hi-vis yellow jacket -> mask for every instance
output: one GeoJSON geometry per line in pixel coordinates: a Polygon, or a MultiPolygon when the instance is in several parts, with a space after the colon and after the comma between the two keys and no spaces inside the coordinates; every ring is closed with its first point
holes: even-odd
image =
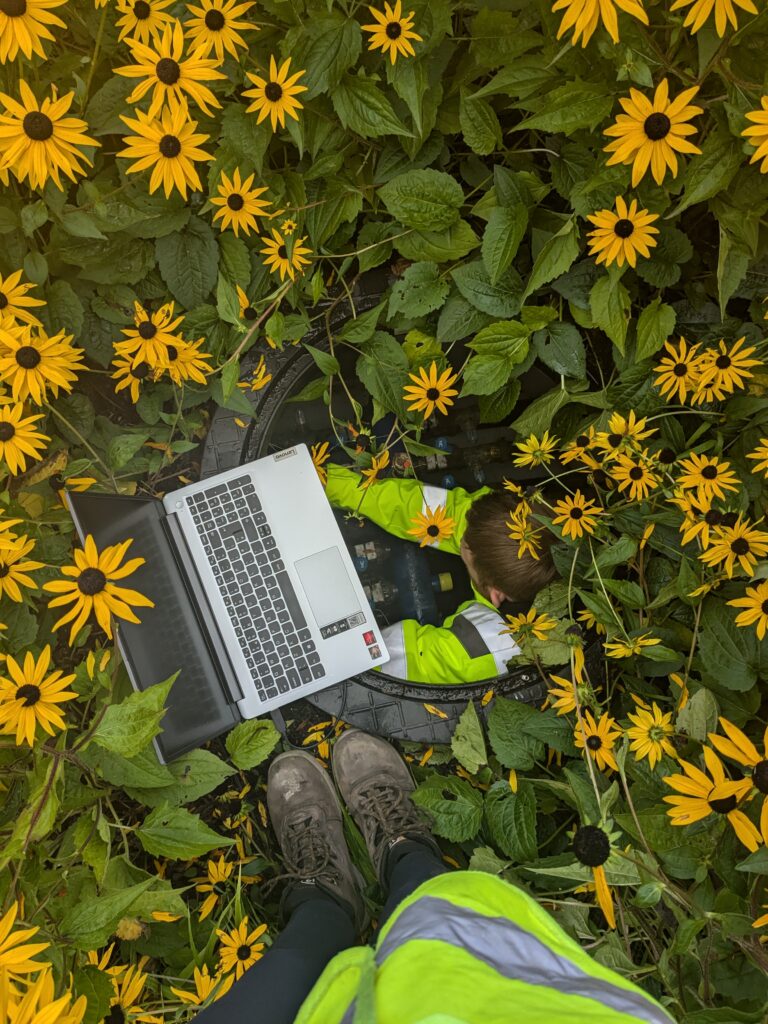
{"type": "Polygon", "coordinates": [[[301,1007],[294,1024],[641,1024],[674,1024],[673,1018],[646,993],[608,968],[598,965],[529,895],[499,878],[481,872],[455,871],[428,880],[400,904],[381,931],[375,948],[357,947],[341,952],[330,962],[301,1007]]]}
{"type": "MultiPolygon", "coordinates": [[[[385,628],[382,632],[391,660],[382,668],[387,674],[414,682],[448,684],[483,681],[505,673],[508,660],[522,652],[512,636],[500,633],[506,623],[498,611],[489,601],[475,590],[473,600],[464,603],[439,626],[421,625],[415,620],[404,620],[385,628]]],[[[491,490],[487,487],[471,493],[459,488],[448,490],[421,483],[412,479],[384,479],[363,491],[360,487],[360,476],[349,468],[329,464],[326,495],[335,506],[360,512],[394,536],[413,541],[408,532],[413,526],[412,518],[427,508],[445,507],[447,516],[455,521],[453,535],[437,544],[441,550],[458,555],[468,513],[474,501],[491,490]]]]}

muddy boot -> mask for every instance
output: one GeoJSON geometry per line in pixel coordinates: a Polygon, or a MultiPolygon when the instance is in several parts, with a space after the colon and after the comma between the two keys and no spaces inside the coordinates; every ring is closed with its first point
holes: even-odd
{"type": "Polygon", "coordinates": [[[441,857],[439,848],[410,798],[415,786],[407,766],[393,746],[383,739],[358,730],[349,730],[335,742],[332,753],[332,768],[337,787],[355,822],[363,834],[371,860],[381,882],[385,882],[388,855],[401,841],[411,840],[423,843],[441,857]]]}
{"type": "Polygon", "coordinates": [[[359,931],[368,923],[362,896],[363,880],[351,861],[343,832],[341,804],[329,776],[319,762],[305,752],[291,751],[275,757],[269,768],[267,794],[269,812],[282,852],[287,872],[297,877],[296,888],[312,886],[328,894],[348,910],[359,931]]]}

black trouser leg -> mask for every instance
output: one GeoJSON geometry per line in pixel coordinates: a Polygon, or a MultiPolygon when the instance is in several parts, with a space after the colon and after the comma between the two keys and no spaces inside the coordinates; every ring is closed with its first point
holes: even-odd
{"type": "Polygon", "coordinates": [[[415,840],[406,840],[394,846],[388,857],[385,873],[385,881],[388,892],[387,899],[379,919],[380,928],[400,902],[408,896],[424,881],[450,870],[432,848],[415,840]]]}
{"type": "Polygon", "coordinates": [[[298,887],[286,899],[286,910],[290,915],[288,923],[262,958],[246,972],[227,994],[195,1018],[197,1024],[292,1024],[301,1005],[328,963],[337,953],[357,944],[357,934],[350,914],[336,901],[321,890],[298,887]]]}

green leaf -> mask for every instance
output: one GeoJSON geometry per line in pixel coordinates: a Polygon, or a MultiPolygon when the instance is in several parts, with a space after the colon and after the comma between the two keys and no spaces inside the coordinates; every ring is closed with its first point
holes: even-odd
{"type": "Polygon", "coordinates": [[[605,275],[597,280],[590,293],[590,305],[592,317],[595,323],[611,340],[623,355],[630,315],[631,303],[629,294],[625,286],[618,280],[609,275],[605,275]]]}
{"type": "Polygon", "coordinates": [[[570,218],[563,227],[544,244],[535,261],[529,280],[522,297],[523,303],[535,291],[556,278],[567,272],[579,254],[578,231],[575,218],[570,218]]]}
{"type": "Polygon", "coordinates": [[[487,325],[490,318],[488,314],[482,313],[474,307],[461,295],[451,295],[441,311],[437,322],[437,337],[442,344],[448,344],[467,337],[480,328],[487,325]]]}
{"type": "Polygon", "coordinates": [[[736,292],[744,279],[748,270],[752,255],[749,250],[744,244],[732,238],[733,237],[720,226],[720,241],[717,270],[718,295],[721,317],[725,321],[727,303],[736,292]]]}
{"type": "Polygon", "coordinates": [[[488,718],[489,739],[494,752],[499,760],[505,767],[520,770],[530,770],[534,765],[535,761],[543,756],[544,748],[543,742],[525,732],[525,725],[530,716],[538,714],[538,710],[516,701],[498,697],[495,701],[488,718]]]}
{"type": "Polygon", "coordinates": [[[109,706],[92,735],[92,741],[108,750],[128,758],[135,756],[161,731],[160,723],[165,711],[165,704],[176,675],[168,680],[149,687],[143,691],[132,693],[120,703],[109,706]]]}
{"type": "Polygon", "coordinates": [[[143,750],[131,758],[127,758],[103,748],[90,747],[80,753],[83,760],[108,782],[118,787],[143,789],[160,788],[172,784],[174,778],[168,766],[160,764],[154,751],[151,747],[143,750]]]}
{"type": "Polygon", "coordinates": [[[390,258],[392,251],[392,235],[396,234],[396,226],[389,223],[369,221],[361,228],[357,238],[356,249],[358,253],[358,263],[361,274],[380,265],[390,258]]]}
{"type": "Polygon", "coordinates": [[[693,258],[693,247],[685,234],[675,228],[664,226],[658,238],[658,245],[652,250],[651,259],[639,259],[636,271],[638,276],[655,287],[668,287],[678,282],[682,274],[682,266],[693,258]]]}
{"type": "Polygon", "coordinates": [[[507,381],[510,371],[510,362],[501,355],[490,354],[473,356],[466,364],[462,378],[461,398],[472,394],[486,396],[496,393],[507,381]]]}
{"type": "Polygon", "coordinates": [[[499,321],[481,329],[467,345],[477,353],[484,356],[488,355],[501,356],[507,361],[510,366],[524,361],[528,353],[528,340],[530,333],[529,327],[515,321],[499,321]]]}
{"type": "Polygon", "coordinates": [[[487,764],[487,756],[482,727],[473,702],[470,701],[460,718],[451,740],[451,748],[454,755],[461,765],[471,774],[476,774],[481,766],[487,764]]]}
{"type": "Polygon", "coordinates": [[[537,105],[543,104],[543,110],[526,118],[513,127],[514,131],[533,130],[570,134],[579,129],[593,129],[610,115],[613,105],[613,95],[597,85],[592,85],[567,83],[549,92],[543,101],[537,97],[536,101],[537,105]]]}
{"type": "Polygon", "coordinates": [[[122,917],[126,915],[139,897],[151,886],[156,883],[156,877],[151,877],[136,884],[118,891],[77,903],[65,913],[60,923],[60,931],[63,939],[74,948],[82,950],[96,949],[105,944],[122,917]]]}
{"type": "Polygon", "coordinates": [[[477,309],[492,316],[503,317],[512,317],[519,313],[522,303],[522,282],[518,273],[511,266],[495,284],[491,283],[490,278],[482,262],[477,260],[452,269],[451,275],[463,297],[477,309]]]}
{"type": "Polygon", "coordinates": [[[594,562],[587,571],[587,576],[592,576],[597,570],[604,571],[614,566],[626,564],[636,553],[638,546],[638,541],[624,534],[613,543],[602,547],[596,556],[594,562]]]}
{"type": "Polygon", "coordinates": [[[96,964],[87,964],[75,970],[72,983],[72,990],[75,997],[85,996],[87,1003],[85,1012],[81,1024],[101,1024],[102,1020],[109,1015],[111,1000],[114,995],[114,988],[111,976],[101,971],[96,964]]]}
{"type": "Polygon", "coordinates": [[[84,310],[80,300],[70,284],[65,279],[59,279],[52,282],[41,297],[45,299],[47,305],[41,308],[37,314],[51,335],[63,329],[79,338],[84,326],[84,310]]]}
{"type": "Polygon", "coordinates": [[[676,322],[676,313],[672,307],[664,303],[657,297],[645,308],[638,318],[637,331],[637,344],[635,357],[638,362],[652,355],[660,349],[668,338],[672,335],[676,322]]]}
{"type": "Polygon", "coordinates": [[[224,276],[220,273],[216,289],[217,311],[221,320],[235,326],[239,326],[241,322],[239,299],[234,285],[224,276]]]}
{"type": "Polygon", "coordinates": [[[724,602],[712,596],[705,598],[701,617],[699,647],[698,651],[704,680],[711,679],[717,686],[727,690],[744,691],[750,689],[758,677],[768,669],[768,645],[765,641],[758,643],[754,630],[736,626],[734,610],[726,606],[724,602]]]}
{"type": "Polygon", "coordinates": [[[685,734],[701,743],[705,743],[709,732],[714,732],[717,728],[719,709],[717,701],[713,694],[707,688],[701,688],[691,696],[685,706],[679,710],[675,721],[676,730],[685,734]]]}
{"type": "Polygon", "coordinates": [[[219,250],[212,230],[206,222],[197,217],[192,217],[184,230],[173,233],[157,240],[155,246],[160,272],[175,299],[186,308],[190,309],[203,303],[216,285],[218,272],[219,250]]]}
{"type": "Polygon", "coordinates": [[[434,773],[417,786],[412,795],[413,802],[419,807],[428,812],[432,820],[432,831],[437,835],[454,842],[463,842],[472,838],[477,834],[482,820],[483,810],[482,795],[467,782],[454,776],[442,776],[434,773]]]}
{"type": "Polygon", "coordinates": [[[133,458],[141,449],[149,439],[150,435],[144,432],[133,432],[120,435],[113,438],[108,447],[107,456],[110,466],[116,469],[122,468],[129,464],[133,458]]]}
{"type": "Polygon", "coordinates": [[[432,260],[438,263],[444,263],[462,258],[478,246],[479,240],[473,229],[467,221],[460,219],[446,229],[439,231],[411,231],[396,239],[394,243],[395,247],[404,258],[412,261],[432,260]]]}
{"type": "Polygon", "coordinates": [[[25,205],[21,208],[20,215],[20,222],[25,236],[31,238],[37,229],[43,226],[49,220],[48,209],[43,200],[37,200],[36,202],[25,205]]]}
{"type": "Polygon", "coordinates": [[[334,12],[326,16],[312,18],[311,31],[303,34],[304,45],[298,47],[295,56],[296,66],[305,69],[305,75],[301,81],[308,88],[302,100],[310,100],[321,93],[333,90],[339,83],[345,71],[354,65],[361,52],[362,42],[360,26],[356,20],[344,18],[341,14],[334,12]]]}
{"type": "Polygon", "coordinates": [[[228,734],[225,741],[227,750],[233,762],[239,769],[246,770],[253,769],[264,761],[272,752],[281,738],[271,719],[250,719],[239,724],[228,734]]]}
{"type": "Polygon", "coordinates": [[[520,243],[524,237],[528,223],[528,209],[524,206],[516,204],[513,208],[497,207],[491,211],[483,237],[481,253],[491,284],[495,285],[510,265],[517,254],[520,243]]]}
{"type": "Polygon", "coordinates": [[[501,781],[494,783],[486,794],[484,802],[484,812],[490,835],[495,846],[511,859],[518,863],[534,860],[537,854],[536,817],[537,806],[534,788],[524,780],[520,780],[517,793],[513,792],[507,782],[501,781]]]}
{"type": "Polygon", "coordinates": [[[768,847],[763,846],[759,849],[735,865],[735,870],[741,872],[755,873],[756,874],[768,875],[768,847]]]}
{"type": "Polygon", "coordinates": [[[334,109],[343,127],[365,138],[375,138],[385,135],[408,136],[412,135],[397,117],[389,101],[371,79],[346,74],[332,91],[331,96],[334,109]]]}
{"type": "Polygon", "coordinates": [[[226,363],[222,369],[221,376],[221,390],[224,401],[230,401],[239,380],[241,370],[239,360],[234,360],[226,363]]]}
{"type": "Polygon", "coordinates": [[[234,845],[234,840],[223,836],[210,829],[199,817],[180,807],[172,808],[166,804],[153,810],[136,830],[135,834],[146,852],[152,855],[180,859],[188,859],[200,857],[214,849],[228,847],[234,845]]]}
{"type": "Polygon", "coordinates": [[[409,383],[408,372],[408,361],[402,347],[391,334],[377,330],[356,363],[356,373],[361,382],[373,398],[385,408],[405,418],[406,412],[403,396],[403,388],[409,383]]]}
{"type": "Polygon", "coordinates": [[[330,376],[339,372],[340,368],[338,360],[328,352],[319,349],[305,342],[304,344],[305,349],[309,352],[318,368],[326,376],[330,376]]]}
{"type": "Polygon", "coordinates": [[[69,234],[76,237],[102,239],[107,238],[98,227],[93,218],[83,211],[77,210],[72,210],[61,215],[59,222],[63,229],[69,234]]]}
{"type": "Polygon", "coordinates": [[[239,285],[246,290],[250,282],[251,274],[251,267],[249,251],[244,241],[230,232],[225,232],[219,235],[218,244],[220,257],[219,262],[219,271],[227,280],[233,286],[239,285]]]}
{"type": "Polygon", "coordinates": [[[420,317],[441,307],[447,297],[450,287],[448,281],[441,277],[437,264],[433,262],[418,262],[408,267],[393,288],[389,303],[388,315],[390,319],[398,313],[402,313],[408,317],[420,317]]]}
{"type": "Polygon", "coordinates": [[[194,750],[174,760],[168,767],[171,777],[169,784],[162,787],[153,786],[149,788],[131,787],[127,790],[132,799],[151,807],[156,807],[166,803],[170,806],[187,804],[209,793],[221,785],[235,770],[210,751],[204,750],[194,750]]]}
{"type": "Polygon", "coordinates": [[[491,104],[485,99],[473,98],[467,89],[462,88],[460,95],[459,119],[464,140],[469,148],[475,153],[482,155],[488,155],[502,145],[502,130],[497,116],[491,104]]]}
{"type": "Polygon", "coordinates": [[[459,220],[459,212],[464,200],[462,187],[450,174],[430,169],[409,171],[393,178],[378,190],[378,194],[392,217],[409,227],[425,231],[443,231],[459,220]]]}
{"type": "Polygon", "coordinates": [[[346,322],[339,331],[339,337],[351,344],[364,344],[372,338],[386,303],[383,301],[371,309],[346,322]]]}
{"type": "Polygon", "coordinates": [[[246,112],[245,104],[237,103],[226,103],[221,118],[221,135],[229,150],[240,162],[254,167],[257,173],[261,174],[265,155],[272,137],[272,133],[268,121],[258,124],[256,114],[246,112]]]}
{"type": "Polygon", "coordinates": [[[571,377],[582,378],[586,377],[586,352],[581,333],[573,324],[562,322],[553,322],[545,330],[539,331],[534,335],[533,342],[537,356],[556,373],[571,377]]]}
{"type": "Polygon", "coordinates": [[[645,597],[643,592],[638,584],[630,581],[609,579],[603,579],[602,584],[609,593],[616,597],[627,607],[633,609],[637,609],[645,607],[645,597]]]}
{"type": "Polygon", "coordinates": [[[473,59],[480,67],[491,68],[501,64],[507,64],[531,48],[540,47],[543,41],[539,33],[525,29],[522,15],[503,9],[493,9],[480,4],[478,12],[472,20],[470,49],[473,59]]]}
{"type": "Polygon", "coordinates": [[[485,396],[480,396],[478,403],[481,423],[497,423],[506,419],[515,408],[521,391],[521,384],[519,379],[512,379],[503,387],[492,394],[485,396]]]}
{"type": "Polygon", "coordinates": [[[701,155],[690,158],[683,179],[683,199],[667,217],[675,217],[693,205],[710,198],[727,187],[741,165],[742,155],[740,148],[734,145],[732,136],[724,130],[716,129],[703,141],[701,155]]]}
{"type": "Polygon", "coordinates": [[[84,114],[88,125],[88,133],[95,137],[111,134],[124,134],[127,130],[124,122],[118,115],[129,112],[127,97],[134,87],[134,83],[122,76],[110,75],[104,85],[92,95],[84,114]]]}

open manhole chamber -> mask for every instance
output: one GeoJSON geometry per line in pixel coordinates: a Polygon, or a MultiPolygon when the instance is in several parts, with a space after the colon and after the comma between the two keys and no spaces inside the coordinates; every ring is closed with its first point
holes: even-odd
{"type": "MultiPolygon", "coordinates": [[[[547,685],[536,665],[518,667],[504,675],[468,685],[411,684],[380,671],[365,672],[305,698],[317,710],[368,731],[393,738],[426,743],[447,743],[467,702],[473,699],[480,714],[486,716],[497,695],[539,706],[546,697],[547,685]],[[492,689],[495,696],[483,706],[480,699],[492,689]]],[[[214,417],[203,454],[201,473],[203,478],[302,442],[310,446],[328,440],[333,460],[349,462],[332,429],[328,409],[322,400],[292,401],[320,373],[313,358],[303,347],[289,345],[273,350],[257,342],[242,364],[245,379],[263,354],[272,380],[262,391],[244,391],[253,406],[253,420],[244,428],[242,414],[219,408],[214,417]]],[[[439,623],[472,595],[469,580],[460,558],[393,537],[371,522],[337,512],[337,519],[381,626],[406,618],[417,618],[423,623],[439,623]]],[[[513,438],[506,424],[480,425],[476,398],[459,399],[449,415],[427,423],[421,442],[437,449],[440,455],[414,456],[413,463],[420,481],[442,487],[462,486],[471,491],[484,486],[500,486],[505,477],[525,484],[542,479],[540,472],[513,465],[513,438]]],[[[334,306],[326,322],[323,305],[313,311],[313,329],[302,339],[318,349],[328,349],[328,328],[333,337],[351,317],[350,300],[358,316],[377,305],[392,279],[379,270],[360,277],[349,299],[334,306]]],[[[513,416],[558,382],[535,364],[521,376],[521,393],[513,416]]],[[[371,415],[371,399],[354,372],[355,352],[338,345],[342,372],[354,399],[371,415]]],[[[593,637],[584,650],[587,670],[594,680],[602,674],[602,647],[593,637]]],[[[339,387],[334,395],[333,411],[337,421],[353,420],[351,405],[339,387]]],[[[300,710],[293,704],[283,711],[287,719],[300,710]]],[[[570,677],[569,665],[549,670],[570,677]]],[[[345,442],[352,448],[356,442],[350,434],[345,442]]],[[[462,360],[459,353],[452,361],[459,366],[462,360]]]]}

